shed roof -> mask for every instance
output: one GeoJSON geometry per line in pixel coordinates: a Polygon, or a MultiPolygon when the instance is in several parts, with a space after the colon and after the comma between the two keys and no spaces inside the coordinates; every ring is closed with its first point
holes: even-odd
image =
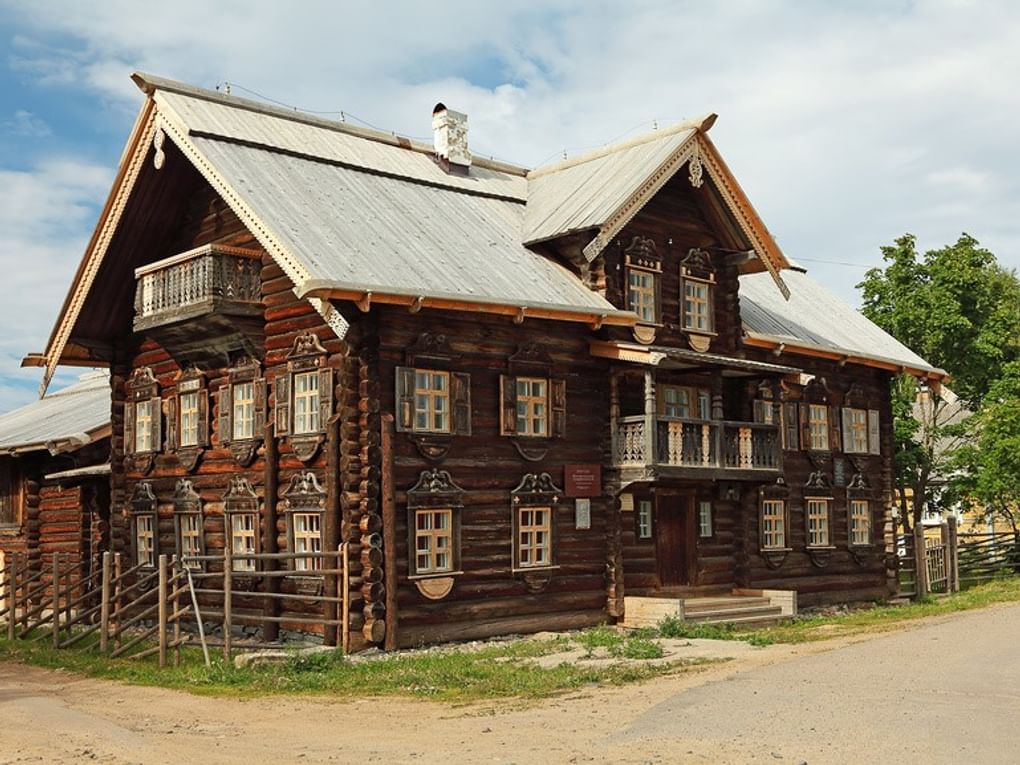
{"type": "Polygon", "coordinates": [[[924,376],[946,377],[946,371],[934,367],[810,277],[802,270],[784,270],[784,278],[790,290],[790,300],[782,300],[765,274],[751,274],[740,276],[739,296],[741,316],[748,339],[762,341],[773,345],[784,344],[792,350],[796,348],[825,351],[835,355],[905,370],[924,376]]]}
{"type": "Polygon", "coordinates": [[[22,452],[48,449],[54,452],[73,450],[106,436],[109,432],[111,399],[108,373],[100,371],[84,374],[75,384],[50,394],[25,406],[0,415],[0,452],[22,452]]]}

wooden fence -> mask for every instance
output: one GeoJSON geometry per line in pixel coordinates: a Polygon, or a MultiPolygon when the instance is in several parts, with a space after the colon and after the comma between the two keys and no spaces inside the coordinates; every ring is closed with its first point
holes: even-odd
{"type": "Polygon", "coordinates": [[[910,534],[897,534],[899,596],[917,599],[930,594],[958,592],[960,588],[960,576],[958,556],[957,518],[951,516],[941,524],[939,539],[926,537],[924,527],[918,524],[910,534]]]}
{"type": "Polygon", "coordinates": [[[969,587],[1004,575],[1020,573],[1020,543],[1012,533],[973,533],[959,534],[959,549],[958,553],[960,582],[962,587],[969,587]]]}
{"type": "Polygon", "coordinates": [[[326,645],[336,645],[348,652],[350,611],[347,544],[332,552],[232,555],[229,549],[219,556],[207,555],[183,558],[159,556],[156,567],[138,565],[124,569],[122,555],[104,552],[101,570],[82,575],[79,560],[67,554],[55,553],[32,566],[24,555],[8,554],[0,570],[0,620],[5,620],[6,639],[51,640],[54,648],[69,648],[91,639],[90,648],[112,657],[144,658],[158,653],[160,668],[168,665],[171,650],[175,665],[181,661],[181,646],[197,641],[209,666],[209,647],[220,646],[227,661],[235,648],[279,647],[278,629],[282,624],[297,633],[320,633],[326,645]],[[255,625],[263,637],[234,635],[244,625],[255,625]],[[278,585],[283,578],[290,579],[287,592],[278,585]],[[258,602],[261,608],[251,609],[251,602],[258,602]]]}

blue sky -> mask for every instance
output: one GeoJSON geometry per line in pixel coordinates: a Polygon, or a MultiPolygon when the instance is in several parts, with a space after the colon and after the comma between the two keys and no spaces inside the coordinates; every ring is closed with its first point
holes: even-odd
{"type": "MultiPolygon", "coordinates": [[[[363,3],[309,0],[291,5],[255,0],[182,0],[161,6],[114,0],[91,3],[0,0],[0,386],[0,412],[33,398],[40,370],[17,368],[23,354],[42,350],[107,192],[141,98],[128,76],[136,68],[211,88],[226,82],[303,109],[337,113],[410,136],[428,137],[432,104],[440,100],[469,114],[473,149],[531,166],[683,118],[713,111],[721,115],[711,135],[787,255],[809,267],[814,276],[851,303],[866,268],[880,263],[879,247],[909,230],[924,248],[942,246],[968,231],[1012,267],[1020,266],[1020,155],[1014,143],[1020,108],[1015,82],[1020,69],[1020,8],[1009,2],[792,2],[748,0],[725,2],[530,0],[523,2],[363,3]]],[[[78,374],[69,369],[56,384],[78,374]]]]}

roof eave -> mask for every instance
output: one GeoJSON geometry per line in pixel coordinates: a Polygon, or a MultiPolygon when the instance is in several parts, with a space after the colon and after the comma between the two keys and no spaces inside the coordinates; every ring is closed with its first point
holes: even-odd
{"type": "Polygon", "coordinates": [[[951,376],[943,369],[927,366],[921,366],[886,357],[866,354],[854,350],[816,344],[796,339],[745,330],[744,345],[772,350],[780,353],[789,352],[846,363],[857,364],[913,376],[918,378],[940,382],[947,382],[951,376]]]}
{"type": "Polygon", "coordinates": [[[59,438],[15,444],[0,445],[0,455],[14,456],[39,451],[48,451],[52,456],[73,451],[86,447],[112,435],[112,426],[109,422],[99,427],[85,431],[81,435],[87,436],[87,440],[71,435],[59,438]]]}
{"type": "Polygon", "coordinates": [[[340,285],[328,280],[310,280],[294,290],[298,298],[317,298],[323,300],[340,300],[353,302],[363,312],[369,311],[372,304],[383,304],[405,306],[412,312],[427,308],[501,315],[511,317],[518,321],[528,318],[537,318],[586,323],[597,329],[603,325],[634,326],[638,320],[637,315],[629,311],[591,306],[576,306],[526,301],[503,301],[452,294],[424,294],[387,288],[378,290],[368,286],[340,285]]]}

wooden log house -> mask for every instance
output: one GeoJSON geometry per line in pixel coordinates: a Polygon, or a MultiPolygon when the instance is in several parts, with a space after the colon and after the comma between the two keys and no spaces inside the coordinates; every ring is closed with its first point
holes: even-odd
{"type": "Polygon", "coordinates": [[[45,584],[51,579],[53,553],[63,554],[62,569],[68,569],[74,583],[86,578],[97,570],[102,551],[109,547],[109,522],[110,386],[106,372],[88,372],[75,383],[24,406],[0,415],[0,556],[5,576],[13,556],[22,577],[39,571],[45,584]]]}
{"type": "MultiPolygon", "coordinates": [[[[624,594],[679,598],[754,589],[796,591],[802,603],[878,597],[889,594],[888,498],[891,472],[890,375],[903,370],[937,382],[943,375],[816,285],[783,255],[708,137],[714,114],[534,171],[473,156],[466,145],[466,117],[437,104],[431,146],[145,75],[134,76],[145,97],[114,186],[45,352],[29,359],[51,374],[57,364],[109,365],[112,396],[112,547],[145,564],[161,552],[319,552],[349,541],[352,646],[400,646],[505,633],[579,627],[626,617],[624,594]]],[[[280,586],[290,591],[327,592],[338,585],[306,558],[280,586]]],[[[268,607],[256,596],[272,585],[239,559],[233,572],[254,611],[268,607]]]]}

